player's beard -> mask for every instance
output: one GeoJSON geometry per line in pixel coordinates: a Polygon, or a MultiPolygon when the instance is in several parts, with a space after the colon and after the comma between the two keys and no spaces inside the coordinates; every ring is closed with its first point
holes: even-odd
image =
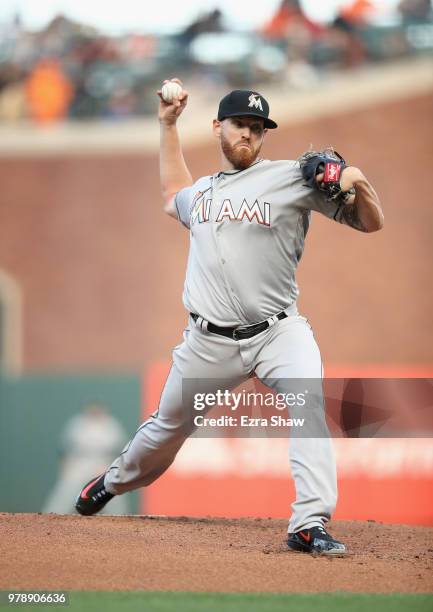
{"type": "Polygon", "coordinates": [[[233,166],[237,170],[243,170],[250,166],[257,158],[261,148],[261,144],[257,149],[254,150],[249,143],[245,142],[248,146],[238,146],[244,141],[240,141],[234,145],[231,145],[225,137],[221,133],[221,147],[224,154],[227,159],[233,166]]]}

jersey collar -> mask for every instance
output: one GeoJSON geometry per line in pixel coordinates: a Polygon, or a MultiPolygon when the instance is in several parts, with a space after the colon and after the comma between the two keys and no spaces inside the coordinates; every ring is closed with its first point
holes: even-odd
{"type": "Polygon", "coordinates": [[[222,175],[229,176],[243,172],[247,171],[248,170],[264,160],[263,158],[259,158],[252,164],[246,168],[241,170],[234,170],[229,172],[225,172],[221,171],[216,174],[216,178],[220,177],[222,175]]]}

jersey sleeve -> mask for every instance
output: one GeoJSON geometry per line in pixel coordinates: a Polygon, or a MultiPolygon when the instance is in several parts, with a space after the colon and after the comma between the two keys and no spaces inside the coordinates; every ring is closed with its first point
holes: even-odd
{"type": "Polygon", "coordinates": [[[340,212],[343,204],[327,200],[325,194],[322,194],[314,189],[310,189],[310,192],[303,199],[303,207],[320,213],[331,219],[341,222],[340,218],[341,216],[340,212]]]}
{"type": "Polygon", "coordinates": [[[174,203],[178,219],[186,228],[190,229],[190,209],[192,197],[192,187],[186,187],[175,194],[174,203]]]}

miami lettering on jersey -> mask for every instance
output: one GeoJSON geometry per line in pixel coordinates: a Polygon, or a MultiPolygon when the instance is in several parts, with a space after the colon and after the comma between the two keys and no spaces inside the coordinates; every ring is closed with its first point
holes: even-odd
{"type": "Polygon", "coordinates": [[[194,197],[191,210],[190,217],[190,223],[191,227],[195,222],[202,223],[209,220],[209,216],[210,210],[211,199],[205,200],[203,193],[199,191],[194,197]]]}
{"type": "MultiPolygon", "coordinates": [[[[236,213],[230,199],[225,199],[221,206],[215,221],[220,222],[225,220],[236,221],[242,221],[255,222],[270,227],[270,204],[265,201],[261,207],[257,199],[251,206],[245,198],[236,213]]],[[[197,193],[194,199],[190,217],[190,225],[197,223],[203,223],[209,221],[212,202],[211,198],[207,199],[199,197],[203,194],[197,193]]]]}

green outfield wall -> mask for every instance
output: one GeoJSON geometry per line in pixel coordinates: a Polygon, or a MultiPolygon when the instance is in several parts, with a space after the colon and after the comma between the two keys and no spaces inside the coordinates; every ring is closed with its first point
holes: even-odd
{"type": "MultiPolygon", "coordinates": [[[[102,407],[106,414],[113,417],[128,437],[137,429],[140,416],[140,378],[136,375],[44,375],[17,377],[0,376],[0,512],[40,512],[58,477],[66,453],[62,441],[67,423],[94,404],[102,407]]],[[[135,513],[138,509],[138,494],[127,495],[128,512],[135,513]]]]}

